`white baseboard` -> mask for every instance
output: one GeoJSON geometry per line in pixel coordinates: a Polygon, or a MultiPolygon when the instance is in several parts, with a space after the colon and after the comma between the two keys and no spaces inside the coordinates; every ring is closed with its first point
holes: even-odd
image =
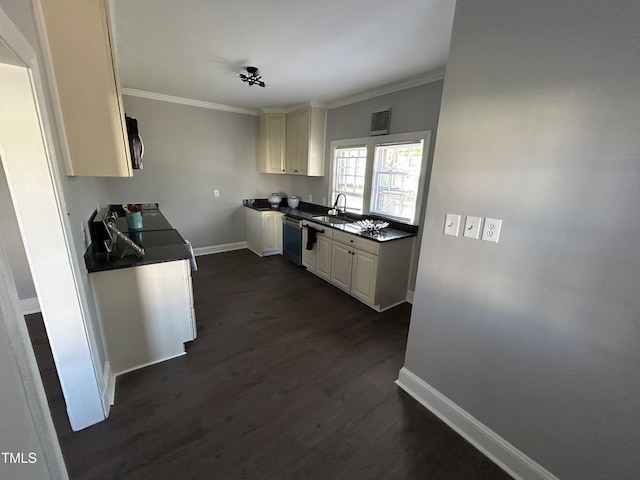
{"type": "Polygon", "coordinates": [[[415,291],[409,290],[407,292],[406,301],[411,304],[413,304],[414,296],[415,291]]]}
{"type": "Polygon", "coordinates": [[[243,249],[247,247],[247,242],[246,241],[242,242],[239,242],[206,247],[201,247],[193,249],[195,256],[213,254],[243,249]]]}
{"type": "Polygon", "coordinates": [[[41,312],[41,310],[37,296],[32,298],[30,298],[19,300],[23,316],[24,315],[32,314],[41,312]]]}
{"type": "Polygon", "coordinates": [[[404,367],[400,371],[396,384],[443,421],[480,451],[514,478],[520,480],[558,480],[558,478],[545,469],[445,396],[409,370],[404,367]]]}

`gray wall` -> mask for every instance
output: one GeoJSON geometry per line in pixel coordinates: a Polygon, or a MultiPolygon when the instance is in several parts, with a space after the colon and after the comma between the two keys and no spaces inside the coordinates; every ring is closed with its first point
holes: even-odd
{"type": "MultiPolygon", "coordinates": [[[[309,193],[313,195],[314,203],[331,203],[334,199],[327,199],[330,181],[329,175],[331,156],[330,144],[333,140],[368,137],[372,110],[381,107],[392,106],[392,112],[390,134],[428,130],[432,131],[430,150],[428,155],[429,169],[431,168],[442,95],[443,81],[437,81],[431,83],[328,110],[327,115],[325,158],[325,177],[317,178],[293,177],[291,188],[293,194],[301,195],[305,201],[309,193]]],[[[415,246],[413,269],[409,284],[410,291],[414,289],[422,228],[421,226],[415,246]]],[[[422,214],[424,217],[427,198],[426,191],[423,200],[422,214]]],[[[422,217],[419,225],[423,224],[422,217]]],[[[427,174],[427,186],[429,181],[427,174]]]]}
{"type": "Polygon", "coordinates": [[[162,211],[175,228],[197,248],[246,241],[246,236],[242,198],[267,197],[268,191],[260,192],[257,159],[258,117],[129,96],[124,96],[124,103],[127,114],[137,118],[141,136],[145,144],[144,169],[134,172],[133,179],[104,179],[111,203],[136,202],[158,202],[162,211]],[[214,198],[214,189],[220,190],[220,198],[214,198]]]}
{"type": "MultiPolygon", "coordinates": [[[[217,246],[246,240],[244,213],[241,204],[243,198],[266,198],[272,192],[290,195],[298,195],[307,202],[310,194],[314,203],[328,203],[328,177],[304,177],[258,173],[257,161],[258,117],[124,95],[124,103],[127,114],[136,117],[145,146],[144,169],[134,172],[134,179],[103,179],[108,193],[108,203],[137,202],[157,202],[168,219],[195,248],[217,246]],[[214,198],[213,190],[220,189],[220,198],[214,198]]],[[[389,105],[393,106],[392,133],[423,130],[432,130],[435,137],[443,81],[439,81],[328,111],[327,124],[327,145],[334,139],[367,136],[371,111],[376,107],[389,105]]],[[[325,166],[328,173],[328,159],[325,166]]]]}
{"type": "Polygon", "coordinates": [[[635,0],[595,1],[458,0],[446,79],[405,366],[558,477],[565,479],[636,478],[640,469],[639,391],[640,339],[640,219],[638,215],[640,167],[640,4],[635,0]],[[446,212],[504,219],[499,244],[442,235],[446,212]]]}
{"type": "Polygon", "coordinates": [[[372,111],[379,107],[392,106],[392,113],[390,134],[394,134],[426,130],[432,130],[431,149],[428,160],[431,161],[437,126],[443,85],[443,80],[430,83],[389,94],[327,110],[327,117],[325,155],[325,177],[309,177],[283,176],[289,178],[291,182],[289,186],[292,190],[292,194],[298,195],[306,201],[311,193],[314,203],[322,204],[324,198],[327,204],[333,201],[328,199],[330,162],[331,154],[330,145],[333,140],[368,137],[372,111]]]}

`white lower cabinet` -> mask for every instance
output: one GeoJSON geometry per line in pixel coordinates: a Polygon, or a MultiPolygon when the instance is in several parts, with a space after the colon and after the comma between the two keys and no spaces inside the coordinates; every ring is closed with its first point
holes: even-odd
{"type": "Polygon", "coordinates": [[[378,267],[378,257],[374,255],[353,248],[352,255],[351,284],[350,290],[353,295],[366,303],[375,304],[378,267]]]}
{"type": "Polygon", "coordinates": [[[332,241],[330,238],[321,236],[317,240],[317,246],[316,269],[315,267],[316,274],[326,279],[330,279],[332,254],[332,241]]]}
{"type": "Polygon", "coordinates": [[[282,212],[274,211],[259,211],[245,206],[246,225],[247,233],[247,247],[259,256],[265,256],[278,254],[282,254],[282,212]]]}
{"type": "Polygon", "coordinates": [[[333,244],[332,255],[331,282],[345,290],[349,291],[352,295],[364,302],[372,305],[376,303],[376,291],[378,267],[378,256],[355,248],[351,245],[343,244],[334,240],[333,244]]]}
{"type": "Polygon", "coordinates": [[[331,270],[332,246],[332,231],[330,228],[310,222],[304,221],[302,235],[302,263],[308,270],[329,281],[331,270]],[[307,245],[309,236],[309,227],[315,228],[316,234],[316,242],[311,245],[311,249],[307,249],[307,245]]]}
{"type": "Polygon", "coordinates": [[[317,240],[312,250],[306,250],[309,228],[303,227],[303,264],[308,270],[330,282],[376,310],[382,311],[405,301],[407,292],[414,237],[410,237],[386,242],[378,242],[309,222],[304,221],[302,225],[315,227],[317,240]]]}

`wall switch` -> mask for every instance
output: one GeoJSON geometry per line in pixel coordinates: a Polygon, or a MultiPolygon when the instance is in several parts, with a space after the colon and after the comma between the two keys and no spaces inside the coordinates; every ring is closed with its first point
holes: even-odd
{"type": "Polygon", "coordinates": [[[214,197],[218,198],[220,195],[220,194],[219,190],[215,189],[217,190],[214,190],[214,197]]]}
{"type": "Polygon", "coordinates": [[[479,239],[481,228],[482,217],[467,216],[465,223],[463,236],[468,238],[479,239]]]}
{"type": "Polygon", "coordinates": [[[453,236],[457,237],[459,232],[460,220],[461,216],[457,214],[446,214],[445,221],[444,234],[453,236]]]}
{"type": "Polygon", "coordinates": [[[482,236],[482,240],[498,243],[501,227],[502,220],[498,219],[486,218],[484,224],[482,236]]]}

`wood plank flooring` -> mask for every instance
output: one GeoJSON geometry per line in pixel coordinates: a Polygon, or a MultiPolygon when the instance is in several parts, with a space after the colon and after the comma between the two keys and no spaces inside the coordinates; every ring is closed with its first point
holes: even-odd
{"type": "Polygon", "coordinates": [[[28,323],[67,466],[72,479],[325,479],[509,479],[510,477],[394,384],[403,362],[411,305],[403,304],[380,315],[312,274],[277,257],[259,258],[247,250],[198,257],[199,269],[193,276],[198,335],[185,356],[121,376],[117,380],[116,401],[107,420],[77,433],[70,429],[40,315],[29,316],[28,323]]]}

